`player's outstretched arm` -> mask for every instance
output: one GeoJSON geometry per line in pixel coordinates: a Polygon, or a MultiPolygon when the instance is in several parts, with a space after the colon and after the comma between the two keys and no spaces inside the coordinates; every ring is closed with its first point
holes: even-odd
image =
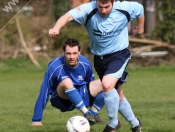
{"type": "Polygon", "coordinates": [[[44,125],[40,122],[33,122],[32,121],[31,126],[41,126],[44,125]]]}
{"type": "Polygon", "coordinates": [[[69,22],[73,20],[73,17],[68,13],[66,13],[66,14],[60,17],[57,21],[55,25],[52,29],[49,30],[49,36],[52,37],[59,35],[60,29],[63,27],[69,22]]]}

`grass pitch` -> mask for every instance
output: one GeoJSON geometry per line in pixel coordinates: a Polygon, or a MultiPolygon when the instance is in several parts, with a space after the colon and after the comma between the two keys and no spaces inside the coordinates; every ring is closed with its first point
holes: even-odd
{"type": "MultiPolygon", "coordinates": [[[[0,132],[66,132],[66,123],[69,118],[76,115],[82,115],[78,110],[62,113],[58,110],[52,107],[49,101],[44,111],[43,121],[42,119],[43,127],[34,127],[30,126],[33,113],[34,106],[39,90],[42,81],[46,66],[42,69],[36,69],[32,67],[28,67],[23,65],[15,66],[15,69],[12,65],[8,67],[8,66],[4,64],[0,64],[0,126],[0,132]]],[[[130,103],[135,114],[142,122],[143,125],[142,130],[144,132],[175,132],[175,124],[174,126],[175,118],[175,80],[175,67],[162,67],[138,68],[134,68],[129,66],[128,70],[130,75],[127,79],[127,83],[123,85],[124,94],[130,103]]],[[[118,132],[131,132],[129,123],[125,119],[119,115],[122,125],[118,132]]],[[[104,130],[105,125],[97,124],[91,127],[91,132],[100,132],[104,130]]],[[[100,112],[100,116],[107,121],[109,119],[106,115],[105,106],[100,112]]]]}

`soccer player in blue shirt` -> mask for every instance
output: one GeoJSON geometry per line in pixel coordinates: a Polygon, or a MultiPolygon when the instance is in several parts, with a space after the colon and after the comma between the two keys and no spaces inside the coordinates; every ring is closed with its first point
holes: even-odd
{"type": "Polygon", "coordinates": [[[42,126],[41,119],[42,121],[43,112],[44,108],[45,108],[51,94],[51,106],[58,108],[62,112],[70,111],[76,108],[82,112],[89,122],[91,124],[97,123],[97,122],[101,123],[105,123],[98,114],[98,112],[104,105],[104,97],[102,91],[102,87],[100,79],[94,81],[94,75],[91,64],[84,56],[80,55],[80,47],[79,43],[76,39],[70,38],[65,41],[65,43],[63,46],[64,55],[56,58],[52,60],[49,64],[43,80],[37,100],[35,105],[34,112],[31,125],[34,126],[42,126]],[[91,106],[90,111],[86,108],[91,106]]]}
{"type": "Polygon", "coordinates": [[[83,4],[76,8],[72,9],[58,19],[58,20],[53,28],[49,30],[49,36],[52,37],[58,35],[62,27],[66,25],[66,23],[70,22],[79,24],[84,25],[88,33],[90,40],[90,45],[91,51],[94,55],[94,66],[97,73],[102,83],[106,108],[109,121],[105,128],[103,132],[113,132],[119,129],[121,125],[120,121],[118,119],[118,112],[131,124],[131,128],[132,132],[141,132],[141,123],[139,119],[135,117],[130,105],[126,98],[124,97],[123,92],[121,86],[121,80],[123,80],[123,75],[127,74],[125,70],[129,61],[131,57],[131,53],[128,49],[129,42],[128,37],[128,23],[130,20],[137,19],[137,26],[132,27],[132,31],[133,35],[137,36],[143,34],[144,30],[144,10],[142,5],[137,2],[127,1],[122,2],[113,0],[94,0],[91,2],[83,4]]]}

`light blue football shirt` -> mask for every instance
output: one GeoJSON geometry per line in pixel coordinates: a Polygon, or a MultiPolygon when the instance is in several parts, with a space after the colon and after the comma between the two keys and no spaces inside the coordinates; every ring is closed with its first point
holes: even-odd
{"type": "Polygon", "coordinates": [[[98,13],[97,8],[97,3],[96,1],[92,1],[92,2],[84,4],[69,11],[68,13],[71,14],[74,20],[73,23],[77,23],[85,26],[88,32],[90,40],[90,44],[91,52],[96,55],[102,56],[108,54],[114,53],[115,52],[120,51],[128,47],[129,43],[128,36],[128,27],[127,25],[130,20],[141,17],[144,11],[143,6],[140,4],[136,2],[130,2],[126,1],[120,2],[121,1],[114,2],[113,8],[108,16],[104,18],[98,13]]]}

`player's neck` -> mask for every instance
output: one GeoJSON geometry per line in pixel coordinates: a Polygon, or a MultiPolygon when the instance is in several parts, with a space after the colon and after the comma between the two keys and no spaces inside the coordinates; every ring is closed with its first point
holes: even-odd
{"type": "Polygon", "coordinates": [[[73,68],[77,66],[79,62],[79,60],[76,61],[74,65],[69,65],[69,63],[67,63],[66,59],[65,61],[66,65],[68,65],[68,66],[73,68]]]}

